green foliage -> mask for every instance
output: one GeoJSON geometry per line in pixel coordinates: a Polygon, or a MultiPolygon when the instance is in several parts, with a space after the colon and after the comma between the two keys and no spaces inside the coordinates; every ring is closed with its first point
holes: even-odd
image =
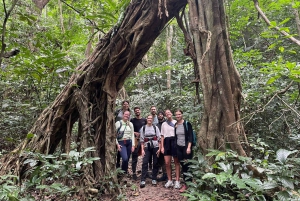
{"type": "Polygon", "coordinates": [[[290,158],[291,155],[299,152],[297,150],[293,151],[289,151],[284,149],[279,149],[275,154],[272,152],[266,152],[266,144],[262,143],[263,147],[255,143],[258,150],[264,150],[265,154],[262,156],[264,160],[259,160],[259,157],[252,158],[239,156],[231,150],[224,151],[216,150],[209,150],[209,153],[204,157],[199,150],[195,152],[195,156],[190,162],[190,169],[187,175],[193,178],[193,182],[188,182],[189,188],[183,195],[189,198],[187,200],[266,200],[272,198],[272,200],[296,200],[300,198],[297,178],[299,176],[298,172],[299,158],[290,158]],[[257,178],[257,176],[247,169],[247,165],[250,165],[254,167],[263,175],[263,179],[257,178]],[[210,166],[208,161],[214,161],[210,166]]]}
{"type": "MultiPolygon", "coordinates": [[[[80,152],[72,150],[67,154],[63,153],[63,154],[46,155],[31,152],[23,153],[28,159],[23,162],[31,168],[27,171],[28,179],[23,179],[21,188],[17,186],[15,181],[20,182],[18,177],[13,175],[4,175],[0,177],[0,200],[14,200],[18,201],[25,200],[37,200],[35,199],[43,200],[45,196],[52,196],[56,199],[65,199],[77,193],[81,190],[75,183],[83,177],[83,169],[100,158],[89,157],[89,153],[95,151],[94,147],[90,147],[80,152]],[[39,193],[30,193],[33,189],[38,190],[39,193]],[[64,184],[67,180],[68,185],[64,184]]],[[[117,187],[112,183],[111,178],[115,176],[118,172],[111,172],[111,175],[107,175],[102,181],[98,191],[102,192],[104,185],[110,184],[111,189],[117,187]]]]}

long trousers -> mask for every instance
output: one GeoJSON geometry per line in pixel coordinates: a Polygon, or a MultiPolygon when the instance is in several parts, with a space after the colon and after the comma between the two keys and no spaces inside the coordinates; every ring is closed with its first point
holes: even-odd
{"type": "Polygon", "coordinates": [[[153,156],[153,161],[152,176],[152,180],[156,180],[157,179],[158,167],[158,158],[156,154],[157,150],[158,152],[158,147],[154,148],[146,147],[144,148],[145,154],[144,158],[143,156],[142,170],[141,181],[145,181],[148,170],[148,165],[150,156],[152,158],[153,156]]]}
{"type": "Polygon", "coordinates": [[[119,145],[123,146],[121,147],[121,151],[119,152],[122,159],[122,164],[121,168],[127,175],[128,171],[128,162],[131,154],[132,142],[131,140],[120,140],[122,141],[118,141],[119,145]]]}
{"type": "Polygon", "coordinates": [[[133,153],[132,151],[132,170],[133,174],[136,174],[136,170],[138,159],[138,155],[139,151],[141,148],[140,142],[138,140],[138,144],[134,151],[133,153]]]}

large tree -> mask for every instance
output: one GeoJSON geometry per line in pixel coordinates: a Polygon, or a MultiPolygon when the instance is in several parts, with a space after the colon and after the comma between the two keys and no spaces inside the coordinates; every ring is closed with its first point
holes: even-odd
{"type": "Polygon", "coordinates": [[[201,84],[203,93],[203,99],[204,108],[201,126],[198,136],[198,142],[204,153],[207,153],[207,149],[224,149],[228,143],[231,148],[236,151],[241,155],[245,156],[246,154],[242,146],[240,135],[244,140],[244,133],[242,125],[239,121],[240,119],[241,87],[241,82],[239,74],[234,66],[226,23],[226,17],[224,4],[224,0],[202,0],[200,1],[188,0],[189,8],[190,30],[192,37],[191,39],[188,33],[184,28],[179,18],[179,23],[184,30],[189,47],[189,54],[193,58],[198,78],[201,84]]]}
{"type": "MultiPolygon", "coordinates": [[[[170,0],[166,1],[156,0],[145,0],[141,1],[131,1],[125,12],[120,24],[111,29],[98,43],[93,53],[88,57],[86,61],[76,68],[76,72],[71,77],[68,83],[62,91],[56,98],[51,106],[47,107],[41,114],[30,131],[35,137],[23,141],[13,152],[2,158],[1,174],[11,172],[23,177],[27,167],[22,163],[26,160],[26,156],[22,153],[25,149],[51,155],[58,148],[67,153],[70,151],[71,138],[76,138],[79,150],[83,150],[88,147],[95,147],[97,151],[88,153],[93,157],[100,157],[100,161],[96,161],[89,167],[84,167],[84,172],[83,185],[88,185],[96,183],[107,174],[115,169],[115,161],[114,157],[115,147],[115,138],[114,117],[115,101],[119,91],[122,87],[126,78],[134,69],[141,60],[165,26],[168,21],[188,3],[184,0],[170,0]],[[78,125],[77,133],[75,135],[73,127],[76,121],[78,125]]],[[[107,187],[108,192],[111,188],[107,187]]]]}
{"type": "Polygon", "coordinates": [[[84,169],[84,184],[96,183],[114,168],[115,133],[113,112],[115,108],[115,102],[118,92],[122,87],[126,78],[135,68],[166,24],[172,17],[177,16],[189,44],[186,53],[192,56],[196,69],[197,75],[201,83],[204,96],[204,113],[199,134],[199,143],[204,152],[209,148],[224,148],[227,143],[241,155],[246,155],[241,145],[239,137],[243,133],[239,121],[239,116],[241,93],[240,77],[234,66],[231,51],[225,20],[224,0],[188,0],[190,12],[190,25],[191,35],[184,28],[179,16],[179,12],[186,4],[186,0],[145,0],[137,1],[133,0],[128,7],[121,24],[114,27],[99,43],[89,58],[77,68],[77,72],[71,77],[69,82],[50,107],[46,108],[35,123],[30,132],[34,134],[33,138],[25,141],[10,155],[4,157],[1,169],[2,173],[13,169],[15,173],[22,175],[26,167],[22,164],[27,157],[17,158],[24,148],[48,154],[54,153],[60,143],[62,151],[69,153],[70,149],[70,140],[73,134],[72,130],[74,123],[78,121],[78,131],[75,136],[81,150],[87,147],[95,146],[97,151],[90,153],[93,157],[100,157],[100,161],[96,161],[92,166],[84,169]]]}

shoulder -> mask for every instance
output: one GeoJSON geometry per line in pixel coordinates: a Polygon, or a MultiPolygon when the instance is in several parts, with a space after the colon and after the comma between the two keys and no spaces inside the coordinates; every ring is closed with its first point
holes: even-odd
{"type": "Polygon", "coordinates": [[[174,124],[178,122],[176,120],[172,120],[172,124],[173,122],[174,124]]]}

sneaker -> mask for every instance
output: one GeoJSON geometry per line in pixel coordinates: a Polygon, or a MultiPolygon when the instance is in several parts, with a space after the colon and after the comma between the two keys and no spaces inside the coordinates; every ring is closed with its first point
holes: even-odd
{"type": "Polygon", "coordinates": [[[135,180],[136,182],[137,178],[137,174],[136,176],[135,172],[132,176],[133,180],[135,180]]]}
{"type": "Polygon", "coordinates": [[[157,185],[157,181],[156,180],[152,180],[152,185],[157,185]]]}
{"type": "Polygon", "coordinates": [[[174,189],[175,188],[176,189],[180,189],[181,187],[180,182],[179,181],[175,181],[174,189]]]}
{"type": "Polygon", "coordinates": [[[170,180],[168,180],[168,181],[165,185],[166,188],[172,187],[174,185],[172,181],[170,180]]]}
{"type": "Polygon", "coordinates": [[[185,192],[187,189],[187,187],[184,183],[179,191],[181,193],[185,192]]]}
{"type": "Polygon", "coordinates": [[[141,181],[140,186],[140,188],[144,188],[145,186],[145,181],[141,181]]]}

